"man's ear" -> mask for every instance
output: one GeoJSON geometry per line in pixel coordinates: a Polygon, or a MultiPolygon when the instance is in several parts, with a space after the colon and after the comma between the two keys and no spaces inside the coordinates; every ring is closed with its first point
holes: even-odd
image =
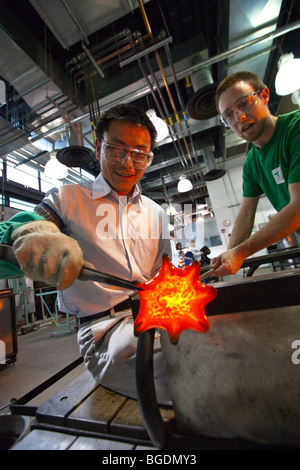
{"type": "Polygon", "coordinates": [[[269,89],[266,87],[262,89],[261,93],[260,93],[263,100],[266,106],[268,104],[269,100],[269,89]]]}
{"type": "Polygon", "coordinates": [[[100,140],[96,138],[95,142],[96,148],[96,157],[100,162],[101,148],[101,142],[100,140]]]}

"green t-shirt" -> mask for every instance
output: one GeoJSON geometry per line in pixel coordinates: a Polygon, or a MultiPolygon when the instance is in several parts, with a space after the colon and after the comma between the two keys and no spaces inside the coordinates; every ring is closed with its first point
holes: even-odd
{"type": "MultiPolygon", "coordinates": [[[[23,211],[16,214],[7,221],[0,223],[0,243],[12,244],[11,233],[17,228],[29,222],[39,220],[43,220],[43,217],[31,212],[23,211]]],[[[24,276],[24,274],[18,266],[10,263],[4,260],[0,260],[0,279],[13,278],[24,276]]]]}
{"type": "MultiPolygon", "coordinates": [[[[300,182],[300,109],[287,114],[279,116],[274,133],[271,138],[264,147],[258,148],[254,145],[249,152],[243,168],[243,197],[257,197],[264,193],[268,198],[273,206],[278,212],[286,206],[290,201],[290,195],[288,189],[288,184],[293,183],[300,182]]],[[[300,235],[300,227],[297,231],[300,235]]]]}

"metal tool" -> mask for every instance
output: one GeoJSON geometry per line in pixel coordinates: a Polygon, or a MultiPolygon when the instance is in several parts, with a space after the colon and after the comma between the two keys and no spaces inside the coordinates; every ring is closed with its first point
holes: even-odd
{"type": "MultiPolygon", "coordinates": [[[[144,289],[142,287],[138,287],[135,282],[128,281],[115,276],[110,275],[89,267],[84,264],[81,271],[78,276],[78,279],[84,281],[91,281],[98,282],[113,286],[118,287],[124,288],[136,291],[141,291],[144,289]]],[[[3,243],[4,244],[0,244],[0,258],[14,264],[19,264],[16,258],[13,250],[12,245],[7,244],[3,243]]],[[[201,281],[213,273],[215,269],[211,269],[199,276],[201,281]]]]}
{"type": "Polygon", "coordinates": [[[107,274],[101,272],[97,270],[91,268],[84,265],[78,277],[79,280],[88,281],[88,280],[93,281],[99,282],[110,285],[118,287],[126,288],[132,290],[138,290],[140,291],[145,290],[141,287],[139,287],[133,282],[124,280],[120,278],[107,274]]]}
{"type": "MultiPolygon", "coordinates": [[[[105,284],[128,289],[136,291],[141,291],[144,289],[142,287],[138,287],[135,282],[128,281],[109,274],[103,273],[95,269],[89,267],[84,264],[79,274],[78,279],[84,281],[93,281],[103,283],[105,284]]],[[[8,244],[0,244],[0,258],[13,264],[19,265],[13,250],[12,246],[8,244]]]]}
{"type": "Polygon", "coordinates": [[[200,276],[200,281],[204,280],[204,279],[210,275],[212,275],[214,273],[215,269],[211,269],[207,271],[201,275],[200,276]]]}

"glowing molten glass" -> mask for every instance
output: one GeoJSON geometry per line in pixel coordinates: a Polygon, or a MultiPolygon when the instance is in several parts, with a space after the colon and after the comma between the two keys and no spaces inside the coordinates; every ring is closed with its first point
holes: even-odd
{"type": "Polygon", "coordinates": [[[150,280],[143,284],[137,284],[144,289],[138,292],[140,300],[140,308],[134,324],[134,331],[137,336],[148,329],[157,328],[162,328],[167,330],[171,342],[177,344],[180,333],[185,329],[191,329],[203,332],[209,330],[209,323],[204,309],[206,305],[216,297],[217,290],[211,286],[203,285],[199,278],[201,267],[201,263],[195,262],[182,269],[177,268],[172,264],[168,256],[165,256],[160,271],[150,280]]]}

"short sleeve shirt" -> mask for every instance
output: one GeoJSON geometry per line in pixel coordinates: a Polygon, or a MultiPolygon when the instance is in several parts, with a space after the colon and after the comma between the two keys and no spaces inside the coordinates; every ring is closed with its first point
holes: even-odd
{"type": "Polygon", "coordinates": [[[271,138],[264,147],[258,148],[254,145],[249,152],[243,168],[243,197],[257,197],[264,193],[268,198],[275,209],[279,211],[285,207],[290,201],[290,197],[288,185],[292,183],[300,182],[300,109],[287,114],[279,116],[275,130],[271,138]]]}

